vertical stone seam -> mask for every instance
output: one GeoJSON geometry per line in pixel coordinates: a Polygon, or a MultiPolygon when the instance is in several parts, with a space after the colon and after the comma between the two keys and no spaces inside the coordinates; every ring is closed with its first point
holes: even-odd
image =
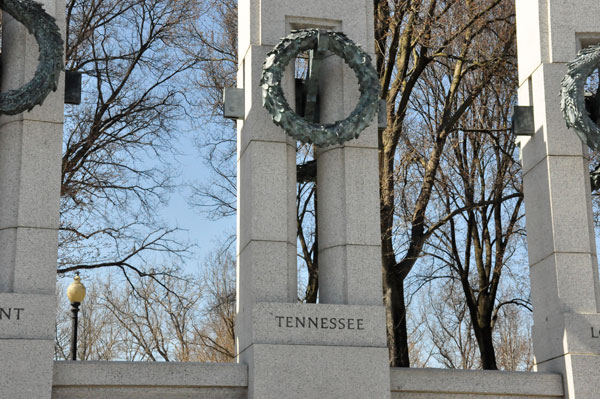
{"type": "Polygon", "coordinates": [[[539,10],[540,19],[540,25],[543,24],[544,27],[540,26],[540,43],[542,52],[542,64],[546,62],[552,63],[552,49],[551,45],[552,41],[551,23],[551,9],[550,0],[545,0],[538,3],[538,8],[540,5],[546,9],[542,10],[539,10]]]}
{"type": "Polygon", "coordinates": [[[25,122],[21,122],[21,126],[18,143],[19,143],[18,160],[18,183],[16,189],[16,198],[18,202],[15,207],[16,211],[15,230],[15,242],[13,248],[13,263],[11,268],[11,272],[9,292],[14,292],[15,284],[15,268],[18,260],[17,260],[19,241],[19,229],[21,210],[20,202],[21,190],[21,184],[23,180],[23,156],[24,138],[25,122]]]}
{"type": "MultiPolygon", "coordinates": [[[[258,25],[253,25],[250,27],[251,33],[250,41],[250,45],[252,45],[252,30],[253,28],[257,29],[258,37],[258,41],[259,45],[263,45],[262,35],[262,31],[261,27],[263,26],[262,17],[262,0],[258,0],[258,14],[256,17],[258,20],[258,25]]],[[[253,8],[251,4],[250,9],[250,15],[252,15],[253,8]]],[[[257,86],[258,87],[261,85],[257,86]]]]}
{"type": "MultiPolygon", "coordinates": [[[[349,304],[349,296],[348,287],[349,283],[348,276],[349,271],[348,268],[348,236],[349,238],[348,229],[348,211],[347,207],[348,201],[347,202],[348,194],[348,183],[346,161],[347,163],[347,148],[344,144],[342,148],[342,170],[344,194],[343,201],[341,205],[343,214],[344,226],[343,230],[344,234],[343,241],[344,245],[343,258],[344,265],[343,269],[344,271],[342,279],[343,281],[343,304],[349,304]]],[[[344,91],[344,87],[342,84],[342,94],[344,91]]]]}
{"type": "Polygon", "coordinates": [[[298,230],[297,226],[296,203],[297,191],[296,156],[297,152],[296,147],[291,145],[292,139],[288,137],[286,149],[286,155],[288,158],[287,167],[289,168],[293,164],[293,170],[286,170],[287,180],[287,191],[288,213],[287,217],[288,247],[291,244],[294,254],[293,258],[287,253],[291,248],[286,248],[287,279],[288,293],[288,299],[290,303],[296,303],[298,295],[298,276],[297,253],[297,238],[298,230]],[[290,234],[291,230],[295,233],[290,234]]]}

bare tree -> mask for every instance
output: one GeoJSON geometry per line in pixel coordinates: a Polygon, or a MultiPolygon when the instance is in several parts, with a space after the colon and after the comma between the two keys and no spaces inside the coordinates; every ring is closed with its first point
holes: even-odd
{"type": "Polygon", "coordinates": [[[306,269],[306,283],[304,287],[299,287],[299,300],[306,303],[316,303],[318,298],[319,279],[318,278],[318,251],[317,222],[317,203],[316,161],[314,158],[314,148],[310,145],[299,145],[297,152],[297,189],[296,202],[298,249],[299,269],[306,269]]]}
{"type": "Polygon", "coordinates": [[[75,270],[113,267],[142,276],[157,276],[174,272],[169,268],[151,271],[143,267],[150,257],[162,254],[182,256],[188,247],[172,240],[174,229],[169,227],[156,217],[156,208],[166,201],[168,193],[173,187],[176,168],[169,164],[168,157],[174,150],[173,143],[188,117],[189,86],[187,82],[201,66],[203,45],[194,34],[196,21],[212,10],[208,2],[200,0],[169,1],[165,0],[68,0],[67,5],[66,68],[83,73],[82,105],[66,107],[62,169],[59,274],[75,270]]]}
{"type": "Polygon", "coordinates": [[[411,310],[410,305],[407,311],[408,346],[410,357],[412,362],[410,367],[421,368],[430,367],[434,360],[435,346],[431,344],[430,340],[427,334],[427,318],[431,316],[431,312],[428,308],[426,312],[420,307],[417,312],[411,310]]]}
{"type": "Polygon", "coordinates": [[[453,280],[447,280],[443,285],[430,285],[428,290],[421,298],[421,312],[426,320],[425,325],[426,334],[434,349],[433,357],[444,367],[455,369],[474,369],[478,364],[476,350],[476,343],[467,308],[462,297],[459,285],[453,280]]]}
{"type": "Polygon", "coordinates": [[[213,0],[214,17],[201,21],[193,32],[196,38],[202,43],[205,50],[203,68],[191,85],[201,94],[197,104],[203,112],[197,120],[201,124],[211,123],[211,129],[196,140],[196,144],[206,165],[212,173],[207,181],[195,182],[191,185],[190,204],[204,212],[214,219],[235,215],[237,190],[236,183],[236,169],[237,137],[234,122],[222,118],[223,96],[223,88],[236,87],[237,73],[237,0],[213,0]]]}
{"type": "MultiPolygon", "coordinates": [[[[86,297],[80,309],[77,350],[77,358],[81,360],[100,360],[131,359],[123,354],[132,347],[110,313],[102,304],[102,283],[97,281],[93,283],[86,282],[86,297]]],[[[68,302],[63,284],[59,283],[57,287],[57,297],[58,301],[55,346],[55,359],[60,360],[69,359],[71,340],[71,306],[68,302]]]]}
{"type": "Polygon", "coordinates": [[[499,315],[495,324],[494,333],[495,337],[496,359],[498,368],[504,370],[512,370],[531,371],[534,365],[532,339],[531,333],[532,329],[532,316],[530,312],[525,312],[522,307],[514,306],[504,306],[500,308],[499,315]]]}
{"type": "MultiPolygon", "coordinates": [[[[478,352],[478,343],[475,335],[469,310],[465,301],[460,280],[456,279],[437,280],[420,293],[417,300],[420,317],[425,321],[419,327],[421,345],[416,352],[411,351],[411,356],[418,359],[431,354],[437,365],[455,369],[466,369],[483,368],[482,358],[478,352]]],[[[531,313],[518,306],[504,306],[499,309],[500,314],[494,328],[494,345],[496,349],[498,364],[498,368],[505,370],[530,370],[533,364],[531,334],[531,313]]],[[[510,286],[502,296],[501,300],[512,297],[514,288],[510,286]]]]}
{"type": "Polygon", "coordinates": [[[197,343],[192,339],[192,332],[195,328],[194,323],[201,323],[200,304],[202,292],[199,282],[191,278],[181,279],[167,277],[162,279],[162,284],[158,284],[155,280],[137,278],[133,285],[127,286],[122,286],[121,292],[108,282],[103,286],[102,299],[103,306],[110,312],[118,327],[123,330],[130,340],[133,348],[137,348],[136,355],[139,360],[188,361],[194,358],[197,343]]]}
{"type": "Polygon", "coordinates": [[[492,76],[501,76],[510,63],[505,56],[514,44],[513,4],[507,0],[400,1],[374,0],[376,13],[375,28],[377,67],[381,79],[382,97],[387,100],[388,126],[380,135],[380,177],[382,250],[384,281],[384,297],[388,312],[388,331],[391,366],[409,366],[404,281],[421,255],[425,243],[437,229],[448,221],[449,217],[433,220],[429,219],[430,205],[434,196],[434,186],[448,139],[455,130],[460,119],[491,81],[492,76]],[[414,113],[411,102],[415,97],[427,98],[432,91],[435,95],[430,104],[431,118],[424,120],[414,113]],[[408,217],[399,222],[396,218],[398,207],[403,207],[408,217]],[[406,236],[398,237],[395,230],[400,227],[406,230],[406,236]],[[405,167],[401,171],[397,169],[398,163],[405,167]],[[405,198],[403,192],[411,194],[405,198]],[[420,135],[414,133],[418,128],[420,135]]]}
{"type": "MultiPolygon", "coordinates": [[[[497,90],[491,89],[484,92],[476,107],[472,108],[474,125],[463,128],[467,131],[456,132],[450,139],[451,147],[436,185],[444,202],[444,213],[453,216],[449,219],[447,228],[438,229],[432,242],[443,254],[448,266],[461,282],[481,355],[483,369],[497,369],[493,343],[493,329],[500,307],[510,304],[527,305],[527,298],[517,297],[498,303],[498,294],[504,269],[510,265],[510,259],[519,241],[519,234],[524,234],[520,166],[515,160],[515,147],[513,137],[505,131],[508,120],[509,98],[499,96],[497,90]],[[494,122],[501,122],[501,126],[494,122]]],[[[507,91],[511,86],[505,85],[503,89],[507,91]]]]}
{"type": "MultiPolygon", "coordinates": [[[[122,274],[110,273],[85,283],[87,287],[87,295],[81,307],[78,343],[78,358],[82,360],[186,361],[230,362],[234,360],[235,284],[235,257],[225,245],[209,255],[203,263],[203,272],[197,276],[164,276],[160,279],[149,279],[134,275],[128,278],[122,274]]],[[[59,302],[57,323],[55,357],[60,360],[68,358],[70,343],[70,310],[62,287],[59,283],[59,302]]]]}
{"type": "MultiPolygon", "coordinates": [[[[123,272],[122,280],[113,275],[90,286],[80,321],[86,332],[80,335],[80,359],[202,360],[213,350],[204,348],[199,331],[213,332],[211,312],[203,308],[200,295],[206,287],[198,279],[183,275],[179,266],[190,246],[175,237],[176,228],[170,227],[157,217],[157,208],[164,204],[176,183],[177,167],[172,161],[177,155],[174,144],[183,130],[201,129],[191,123],[216,99],[215,90],[195,90],[200,86],[211,89],[228,86],[227,75],[219,76],[214,72],[219,65],[235,59],[235,52],[226,56],[215,51],[217,40],[236,42],[237,29],[231,29],[229,37],[214,34],[218,22],[235,26],[236,1],[204,0],[167,1],[163,0],[97,0],[91,1],[69,0],[67,4],[67,69],[83,72],[82,105],[66,107],[62,173],[59,273],[107,268],[114,268],[123,272]]],[[[57,357],[64,355],[68,328],[60,317],[57,329],[57,357]]],[[[229,337],[233,334],[232,317],[228,331],[218,331],[229,337]]]]}
{"type": "Polygon", "coordinates": [[[202,343],[197,360],[215,362],[232,362],[235,357],[235,306],[236,302],[235,257],[227,245],[223,245],[208,256],[203,265],[204,273],[202,278],[204,290],[206,294],[206,300],[203,313],[204,318],[201,328],[195,328],[194,333],[195,340],[202,343]]]}

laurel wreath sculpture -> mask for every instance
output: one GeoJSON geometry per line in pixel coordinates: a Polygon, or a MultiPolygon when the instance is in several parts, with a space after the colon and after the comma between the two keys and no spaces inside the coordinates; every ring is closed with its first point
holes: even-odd
{"type": "Polygon", "coordinates": [[[37,105],[41,105],[51,90],[56,92],[60,73],[63,68],[63,41],[58,27],[53,17],[47,14],[39,3],[29,0],[0,0],[0,9],[6,12],[26,27],[30,34],[34,35],[39,47],[39,63],[33,79],[19,89],[11,90],[5,93],[0,93],[0,114],[14,115],[30,110],[37,105]]]}
{"type": "Polygon", "coordinates": [[[597,69],[600,67],[600,46],[595,46],[581,50],[578,54],[576,59],[568,64],[568,72],[562,81],[561,94],[561,109],[568,128],[574,128],[581,140],[591,148],[595,150],[600,150],[600,128],[590,117],[585,105],[585,86],[587,78],[597,69]]]}
{"type": "Polygon", "coordinates": [[[359,137],[360,133],[366,128],[376,114],[379,95],[379,81],[378,76],[371,63],[371,58],[343,33],[313,29],[293,31],[269,52],[263,66],[263,72],[261,82],[263,97],[263,105],[271,115],[274,123],[284,129],[288,135],[304,143],[311,143],[321,147],[341,143],[359,137]],[[319,34],[328,36],[328,50],[341,57],[356,74],[359,84],[360,97],[357,106],[346,119],[330,124],[322,124],[310,122],[295,113],[290,107],[283,93],[281,82],[286,67],[300,52],[316,48],[319,34]]]}

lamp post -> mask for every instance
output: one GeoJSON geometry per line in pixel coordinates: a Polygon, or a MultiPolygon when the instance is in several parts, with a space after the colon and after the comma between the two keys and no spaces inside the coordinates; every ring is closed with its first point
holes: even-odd
{"type": "Polygon", "coordinates": [[[79,307],[85,296],[86,291],[85,287],[80,280],[79,272],[77,272],[73,282],[69,286],[67,290],[67,296],[71,304],[72,320],[71,342],[70,355],[70,360],[77,360],[77,339],[78,317],[79,307]]]}

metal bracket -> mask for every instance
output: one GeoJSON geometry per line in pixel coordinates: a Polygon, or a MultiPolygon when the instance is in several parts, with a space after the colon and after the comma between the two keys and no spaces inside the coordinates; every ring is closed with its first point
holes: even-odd
{"type": "Polygon", "coordinates": [[[82,73],[78,71],[66,70],[65,73],[65,83],[64,100],[65,104],[79,105],[81,103],[82,81],[82,73]]]}
{"type": "Polygon", "coordinates": [[[387,101],[384,99],[380,99],[378,103],[378,129],[381,131],[387,128],[388,124],[387,117],[387,101]]]}
{"type": "Polygon", "coordinates": [[[245,115],[245,98],[244,89],[236,88],[225,88],[223,93],[224,93],[223,101],[224,105],[223,113],[225,118],[230,119],[238,120],[239,119],[244,119],[245,115]]]}
{"type": "Polygon", "coordinates": [[[308,77],[305,85],[306,93],[306,100],[304,114],[305,119],[312,122],[319,122],[317,119],[318,115],[317,110],[317,101],[319,82],[319,77],[322,61],[329,46],[329,40],[328,35],[323,34],[319,31],[317,39],[317,45],[316,49],[309,50],[309,62],[308,77]]]}
{"type": "Polygon", "coordinates": [[[534,111],[532,106],[514,106],[512,117],[512,124],[511,129],[513,134],[519,136],[533,136],[535,133],[534,115],[534,111]]]}

